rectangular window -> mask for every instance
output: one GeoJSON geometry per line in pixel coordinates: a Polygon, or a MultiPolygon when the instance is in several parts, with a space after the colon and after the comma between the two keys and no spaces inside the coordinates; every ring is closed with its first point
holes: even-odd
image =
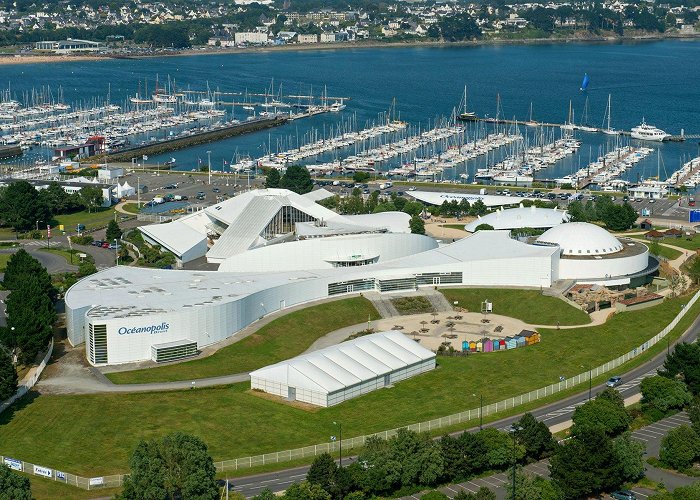
{"type": "Polygon", "coordinates": [[[89,325],[89,344],[88,344],[90,360],[92,364],[106,364],[108,361],[107,338],[107,332],[106,325],[95,325],[91,323],[89,325]]]}
{"type": "Polygon", "coordinates": [[[185,340],[184,341],[155,345],[151,346],[152,356],[152,360],[156,362],[164,362],[176,360],[196,355],[197,353],[197,341],[185,340]]]}

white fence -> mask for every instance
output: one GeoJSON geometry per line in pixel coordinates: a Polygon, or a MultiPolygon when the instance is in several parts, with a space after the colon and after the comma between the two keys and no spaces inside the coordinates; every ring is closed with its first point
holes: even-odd
{"type": "MultiPolygon", "coordinates": [[[[584,383],[590,379],[609,372],[643,353],[663,339],[678,323],[700,296],[699,290],[669,324],[660,332],[649,340],[623,355],[604,364],[565,380],[510,398],[478,408],[439,418],[402,427],[418,432],[431,431],[478,419],[480,415],[487,416],[541,399],[584,383]]],[[[338,451],[341,443],[337,441],[330,443],[323,443],[295,449],[236,459],[214,462],[218,472],[244,469],[274,463],[280,463],[313,456],[328,452],[338,451]]],[[[4,463],[14,469],[64,482],[85,489],[122,486],[124,475],[118,475],[90,478],[85,478],[39,466],[8,457],[1,457],[4,463]]],[[[373,436],[387,439],[397,434],[399,427],[370,435],[360,436],[342,440],[342,447],[346,450],[363,447],[368,437],[373,436]]]]}
{"type": "Polygon", "coordinates": [[[19,386],[15,394],[4,402],[0,403],[0,413],[1,413],[16,401],[23,396],[35,385],[48,362],[52,354],[55,340],[51,339],[48,349],[46,354],[32,376],[25,382],[19,386]]]}

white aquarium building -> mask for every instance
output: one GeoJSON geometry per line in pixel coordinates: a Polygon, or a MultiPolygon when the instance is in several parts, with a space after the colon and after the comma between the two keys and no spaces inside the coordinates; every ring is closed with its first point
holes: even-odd
{"type": "Polygon", "coordinates": [[[396,330],[369,335],[306,354],[251,372],[251,389],[258,390],[284,398],[289,401],[297,401],[323,407],[332,406],[375,390],[388,387],[398,382],[434,369],[436,365],[436,355],[396,330]]]}
{"type": "MultiPolygon", "coordinates": [[[[247,249],[225,259],[217,271],[147,269],[128,266],[112,267],[85,278],[73,285],[65,294],[67,333],[71,345],[85,344],[87,359],[93,365],[110,365],[145,361],[162,362],[194,355],[203,348],[225,340],[259,319],[290,307],[320,300],[367,292],[388,293],[440,286],[473,286],[547,288],[557,281],[604,284],[610,286],[632,286],[644,280],[659,267],[642,242],[618,239],[600,227],[585,223],[561,223],[530,242],[520,241],[511,237],[510,231],[481,231],[453,243],[438,247],[432,239],[419,235],[381,231],[363,233],[335,234],[347,226],[347,220],[337,220],[335,225],[310,225],[301,231],[305,238],[247,249]]],[[[391,214],[382,214],[381,227],[388,228],[401,219],[391,214]]],[[[328,385],[329,393],[337,390],[328,385]]]]}
{"type": "Polygon", "coordinates": [[[548,229],[558,225],[570,221],[570,216],[566,211],[553,208],[538,208],[533,205],[529,207],[522,207],[507,209],[500,209],[485,215],[477,217],[477,219],[465,225],[464,230],[471,233],[476,232],[476,228],[482,224],[488,224],[495,230],[509,230],[526,228],[537,229],[548,229]]]}

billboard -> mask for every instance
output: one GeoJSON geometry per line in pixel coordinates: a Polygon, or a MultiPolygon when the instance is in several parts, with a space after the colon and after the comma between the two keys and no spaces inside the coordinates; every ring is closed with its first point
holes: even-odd
{"type": "Polygon", "coordinates": [[[53,470],[48,468],[42,467],[34,464],[33,468],[34,474],[37,475],[48,478],[52,478],[53,476],[53,470]]]}
{"type": "Polygon", "coordinates": [[[22,462],[20,460],[12,459],[14,458],[5,457],[3,461],[5,465],[11,469],[18,471],[22,471],[23,470],[22,466],[22,462]]]}
{"type": "Polygon", "coordinates": [[[694,222],[700,222],[700,210],[690,210],[689,213],[689,222],[693,223],[694,222]]]}

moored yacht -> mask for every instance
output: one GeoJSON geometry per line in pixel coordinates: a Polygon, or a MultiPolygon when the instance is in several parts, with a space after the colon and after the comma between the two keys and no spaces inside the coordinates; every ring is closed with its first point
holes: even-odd
{"type": "Polygon", "coordinates": [[[643,140],[654,141],[660,142],[665,140],[671,135],[660,129],[646,123],[644,119],[640,125],[631,129],[631,137],[635,139],[643,140]]]}

